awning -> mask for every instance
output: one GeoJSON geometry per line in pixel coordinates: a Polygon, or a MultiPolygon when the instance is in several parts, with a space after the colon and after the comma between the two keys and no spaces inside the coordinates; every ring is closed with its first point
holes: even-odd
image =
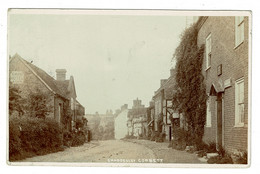
{"type": "Polygon", "coordinates": [[[215,96],[219,93],[223,93],[224,92],[224,88],[222,84],[218,82],[219,83],[212,83],[210,90],[210,94],[211,96],[215,96]]]}

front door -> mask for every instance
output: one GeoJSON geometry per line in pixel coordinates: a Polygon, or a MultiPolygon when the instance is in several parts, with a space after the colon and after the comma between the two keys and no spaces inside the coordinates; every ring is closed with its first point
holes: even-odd
{"type": "Polygon", "coordinates": [[[223,146],[222,145],[222,132],[223,134],[222,129],[222,93],[218,93],[217,96],[217,147],[223,146]]]}

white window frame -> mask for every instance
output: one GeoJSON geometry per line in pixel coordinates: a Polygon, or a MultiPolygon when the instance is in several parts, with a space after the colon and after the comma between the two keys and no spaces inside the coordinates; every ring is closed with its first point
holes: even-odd
{"type": "Polygon", "coordinates": [[[244,95],[245,97],[244,88],[244,77],[241,78],[237,80],[236,79],[235,86],[235,127],[243,127],[244,125],[245,114],[244,111],[244,95]],[[242,108],[242,115],[241,115],[240,111],[242,108]],[[242,92],[241,90],[241,86],[239,85],[243,85],[242,88],[242,92]]]}
{"type": "Polygon", "coordinates": [[[211,32],[207,37],[205,42],[206,50],[206,70],[207,70],[211,67],[212,55],[212,45],[211,32]]]}
{"type": "Polygon", "coordinates": [[[212,118],[211,120],[212,116],[210,105],[211,107],[211,97],[209,96],[207,100],[207,104],[206,117],[206,127],[211,127],[211,122],[212,118]]]}
{"type": "Polygon", "coordinates": [[[244,16],[236,16],[235,19],[235,48],[236,48],[243,43],[244,39],[244,16]]]}
{"type": "Polygon", "coordinates": [[[71,98],[71,110],[74,110],[75,109],[74,102],[74,98],[71,98]]]}

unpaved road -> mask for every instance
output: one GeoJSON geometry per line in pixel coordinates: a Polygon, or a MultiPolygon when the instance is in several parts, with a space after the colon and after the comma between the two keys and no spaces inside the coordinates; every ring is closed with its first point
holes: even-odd
{"type": "Polygon", "coordinates": [[[73,147],[63,150],[65,151],[45,155],[43,156],[38,156],[26,159],[20,162],[137,162],[137,160],[152,159],[156,159],[153,151],[145,146],[130,142],[123,141],[119,140],[109,140],[105,141],[94,141],[87,143],[82,146],[78,147],[73,147]],[[115,161],[120,160],[122,161],[115,161]]]}

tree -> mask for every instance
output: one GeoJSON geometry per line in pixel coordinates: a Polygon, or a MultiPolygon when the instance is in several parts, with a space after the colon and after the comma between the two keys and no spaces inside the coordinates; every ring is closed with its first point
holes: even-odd
{"type": "Polygon", "coordinates": [[[28,99],[27,108],[31,117],[43,118],[44,119],[50,113],[51,109],[52,109],[50,105],[48,105],[48,94],[40,91],[41,90],[37,89],[36,92],[31,92],[29,95],[28,99]]]}
{"type": "Polygon", "coordinates": [[[175,85],[176,92],[173,97],[173,105],[174,109],[179,111],[179,113],[182,113],[188,126],[187,128],[189,136],[192,140],[194,144],[199,143],[201,140],[204,133],[204,127],[206,116],[206,97],[207,99],[205,88],[204,79],[202,73],[202,68],[204,49],[203,45],[200,49],[197,45],[197,37],[198,33],[197,28],[195,24],[189,28],[185,30],[181,37],[181,41],[178,47],[177,47],[173,56],[176,58],[176,87],[175,85]]]}
{"type": "Polygon", "coordinates": [[[23,104],[24,102],[20,94],[22,92],[19,90],[20,89],[16,87],[11,84],[10,83],[9,90],[9,111],[10,115],[14,114],[16,111],[20,117],[24,112],[24,104],[23,104]]]}

